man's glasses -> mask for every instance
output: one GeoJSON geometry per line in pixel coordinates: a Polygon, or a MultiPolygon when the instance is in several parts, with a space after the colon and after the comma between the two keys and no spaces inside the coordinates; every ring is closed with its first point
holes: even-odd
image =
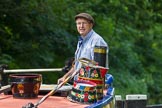
{"type": "Polygon", "coordinates": [[[76,25],[85,25],[89,24],[89,22],[77,22],[76,25]]]}

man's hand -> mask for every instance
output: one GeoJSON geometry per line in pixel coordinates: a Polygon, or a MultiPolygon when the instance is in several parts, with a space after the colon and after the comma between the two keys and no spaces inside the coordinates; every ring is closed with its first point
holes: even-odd
{"type": "Polygon", "coordinates": [[[71,77],[71,75],[72,75],[74,71],[74,67],[72,67],[62,78],[58,79],[58,83],[57,81],[58,84],[64,81],[67,77],[71,77]]]}
{"type": "Polygon", "coordinates": [[[57,84],[59,84],[65,80],[65,79],[66,78],[62,77],[58,79],[57,84]]]}

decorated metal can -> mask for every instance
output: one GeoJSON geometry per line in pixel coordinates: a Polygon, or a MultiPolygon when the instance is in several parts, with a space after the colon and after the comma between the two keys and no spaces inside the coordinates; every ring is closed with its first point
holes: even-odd
{"type": "Polygon", "coordinates": [[[90,81],[80,80],[78,80],[74,82],[73,87],[70,93],[69,98],[70,99],[72,100],[70,101],[77,102],[85,104],[89,104],[93,103],[97,101],[96,94],[96,84],[90,81]]]}
{"type": "Polygon", "coordinates": [[[89,66],[83,65],[80,70],[78,80],[84,80],[93,82],[97,84],[96,90],[97,94],[97,100],[99,100],[103,98],[104,81],[104,78],[107,71],[107,68],[105,68],[101,66],[89,66]]]}
{"type": "Polygon", "coordinates": [[[11,91],[12,93],[14,98],[37,98],[41,84],[42,80],[42,75],[40,74],[12,74],[8,76],[10,77],[9,81],[10,79],[11,91]]]}

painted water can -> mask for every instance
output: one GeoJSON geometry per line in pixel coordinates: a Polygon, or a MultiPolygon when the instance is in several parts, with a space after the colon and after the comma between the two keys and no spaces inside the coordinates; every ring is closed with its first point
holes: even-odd
{"type": "Polygon", "coordinates": [[[69,94],[68,99],[69,99],[73,102],[77,102],[85,104],[89,104],[94,103],[97,101],[96,94],[96,84],[90,81],[80,80],[76,80],[78,81],[74,81],[73,87],[69,94]]]}
{"type": "Polygon", "coordinates": [[[41,84],[42,80],[42,75],[40,74],[13,74],[9,75],[10,80],[9,78],[9,80],[11,87],[11,91],[14,98],[37,98],[41,84]]]}
{"type": "Polygon", "coordinates": [[[87,66],[83,66],[80,70],[78,80],[83,80],[90,81],[96,83],[97,87],[96,88],[97,96],[97,100],[99,100],[103,98],[104,83],[104,77],[106,73],[107,69],[104,68],[99,66],[95,66],[91,67],[87,66]]]}

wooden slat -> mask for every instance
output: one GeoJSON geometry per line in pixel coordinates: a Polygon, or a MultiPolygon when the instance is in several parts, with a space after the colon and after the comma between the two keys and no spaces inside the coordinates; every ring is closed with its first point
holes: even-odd
{"type": "Polygon", "coordinates": [[[147,105],[146,108],[162,108],[162,104],[158,104],[156,105],[147,105]]]}
{"type": "MultiPolygon", "coordinates": [[[[57,85],[55,84],[42,84],[40,88],[40,91],[50,91],[54,89],[57,85]]],[[[72,86],[68,85],[66,85],[62,86],[59,90],[58,88],[58,92],[64,91],[68,91],[72,89],[72,86]]],[[[0,93],[7,92],[11,90],[10,87],[10,85],[5,85],[7,86],[2,86],[0,90],[0,93]]]]}
{"type": "MultiPolygon", "coordinates": [[[[55,88],[57,85],[51,84],[42,84],[40,88],[40,91],[49,91],[55,88]]],[[[66,85],[62,86],[59,90],[58,88],[58,91],[68,91],[72,89],[72,86],[68,85],[66,85]]]]}
{"type": "Polygon", "coordinates": [[[53,68],[49,69],[19,69],[7,70],[3,70],[4,73],[16,73],[29,72],[57,72],[62,70],[62,68],[53,68]]]}

